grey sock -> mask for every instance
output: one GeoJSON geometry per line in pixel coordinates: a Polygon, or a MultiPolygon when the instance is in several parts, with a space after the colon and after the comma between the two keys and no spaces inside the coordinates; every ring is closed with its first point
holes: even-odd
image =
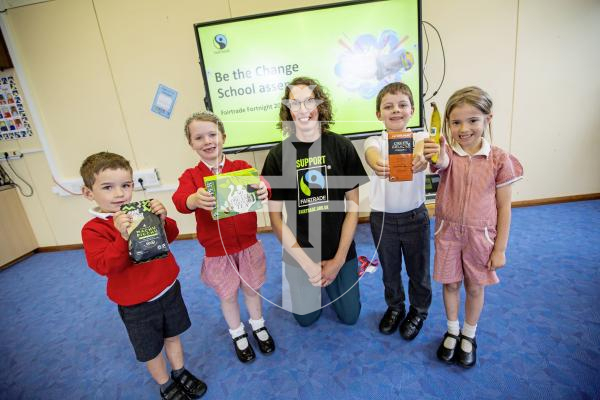
{"type": "Polygon", "coordinates": [[[172,370],[172,376],[175,378],[179,378],[179,377],[185,370],[185,368],[183,367],[181,368],[176,370],[172,370]]]}
{"type": "Polygon", "coordinates": [[[170,385],[174,382],[172,378],[168,378],[170,379],[165,383],[161,385],[160,384],[160,389],[161,393],[164,393],[167,388],[170,385]]]}

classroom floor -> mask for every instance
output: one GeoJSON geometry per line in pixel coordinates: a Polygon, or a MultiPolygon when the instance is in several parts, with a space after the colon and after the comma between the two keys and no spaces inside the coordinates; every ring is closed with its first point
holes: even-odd
{"type": "MultiPolygon", "coordinates": [[[[600,386],[600,200],[514,209],[507,267],[499,271],[501,283],[486,290],[486,305],[478,327],[478,365],[470,370],[441,364],[434,354],[446,328],[440,285],[433,283],[433,303],[421,334],[412,342],[403,341],[399,335],[383,336],[377,330],[378,321],[385,309],[381,271],[365,275],[360,284],[363,311],[355,327],[340,324],[329,306],[318,322],[309,328],[299,327],[289,313],[265,301],[265,318],[278,346],[275,353],[267,358],[258,353],[256,362],[243,366],[236,358],[215,295],[199,282],[199,266],[203,252],[196,241],[176,241],[171,247],[181,267],[180,281],[193,326],[182,336],[188,368],[209,384],[205,399],[526,399],[599,399],[600,386]]],[[[114,304],[105,297],[105,280],[87,267],[83,250],[36,254],[0,273],[0,399],[158,399],[158,390],[143,365],[136,361],[114,304]]],[[[273,234],[260,234],[268,259],[268,280],[262,292],[274,304],[281,304],[280,246],[273,234]]],[[[358,253],[370,257],[374,251],[368,224],[360,224],[356,236],[358,253]]]]}

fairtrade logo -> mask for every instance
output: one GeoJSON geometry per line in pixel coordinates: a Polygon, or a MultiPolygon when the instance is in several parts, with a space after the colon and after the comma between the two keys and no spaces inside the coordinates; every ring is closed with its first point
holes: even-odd
{"type": "Polygon", "coordinates": [[[222,34],[217,34],[214,38],[214,43],[215,47],[221,50],[225,48],[227,45],[227,38],[222,34]]]}
{"type": "Polygon", "coordinates": [[[325,180],[323,175],[319,171],[315,170],[309,170],[302,178],[300,181],[300,188],[303,193],[307,196],[311,195],[310,185],[314,185],[323,190],[325,186],[325,180]]]}

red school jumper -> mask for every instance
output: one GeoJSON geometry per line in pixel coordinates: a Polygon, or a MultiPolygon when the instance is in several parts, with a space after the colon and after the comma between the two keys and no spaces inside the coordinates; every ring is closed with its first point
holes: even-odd
{"type": "MultiPolygon", "coordinates": [[[[206,257],[214,257],[237,253],[251,246],[257,242],[256,234],[257,230],[257,217],[256,212],[250,212],[219,220],[213,220],[210,212],[199,208],[193,211],[188,209],[186,204],[187,198],[199,189],[205,187],[204,177],[215,175],[204,162],[200,161],[195,167],[187,169],[179,178],[179,186],[172,198],[174,205],[179,212],[186,214],[195,213],[197,239],[204,248],[206,257]]],[[[225,157],[221,172],[224,173],[251,168],[253,167],[243,160],[231,161],[225,157]]],[[[268,183],[261,177],[262,181],[269,187],[268,183]]]]}
{"type": "MultiPolygon", "coordinates": [[[[107,296],[114,302],[122,306],[129,306],[145,302],[155,297],[175,281],[179,272],[179,267],[170,251],[167,257],[138,264],[133,264],[128,255],[128,242],[122,238],[119,232],[114,226],[112,216],[105,218],[97,217],[87,222],[82,229],[82,239],[88,266],[99,274],[107,277],[107,296]]],[[[165,230],[169,244],[175,240],[179,232],[176,222],[169,218],[165,219],[165,230]]]]}

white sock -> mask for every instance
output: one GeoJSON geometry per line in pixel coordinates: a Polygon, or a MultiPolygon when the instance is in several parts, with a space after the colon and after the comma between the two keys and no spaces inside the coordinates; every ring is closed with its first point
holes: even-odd
{"type": "MultiPolygon", "coordinates": [[[[458,320],[450,321],[452,320],[447,320],[447,329],[448,333],[458,336],[460,332],[460,327],[459,322],[458,320]]],[[[447,337],[444,342],[444,347],[448,348],[449,349],[453,349],[456,345],[456,339],[449,337],[447,337]]]]}
{"type": "MultiPolygon", "coordinates": [[[[249,322],[252,327],[252,330],[255,331],[259,329],[264,327],[265,323],[264,319],[261,316],[261,318],[257,320],[249,319],[249,322]]],[[[257,333],[259,340],[264,341],[268,340],[269,336],[267,332],[263,330],[257,333]]]]}
{"type": "MultiPolygon", "coordinates": [[[[242,323],[241,322],[239,327],[235,329],[229,329],[229,332],[232,338],[234,339],[244,334],[245,333],[244,324],[242,323]]],[[[241,350],[244,350],[249,346],[247,338],[244,338],[237,341],[236,342],[237,347],[241,350]]]]}
{"type": "MultiPolygon", "coordinates": [[[[466,321],[463,326],[462,333],[465,336],[471,338],[475,338],[477,326],[477,324],[473,325],[469,325],[466,321]]],[[[472,343],[466,340],[461,340],[461,348],[463,351],[468,353],[472,351],[472,343]]]]}

